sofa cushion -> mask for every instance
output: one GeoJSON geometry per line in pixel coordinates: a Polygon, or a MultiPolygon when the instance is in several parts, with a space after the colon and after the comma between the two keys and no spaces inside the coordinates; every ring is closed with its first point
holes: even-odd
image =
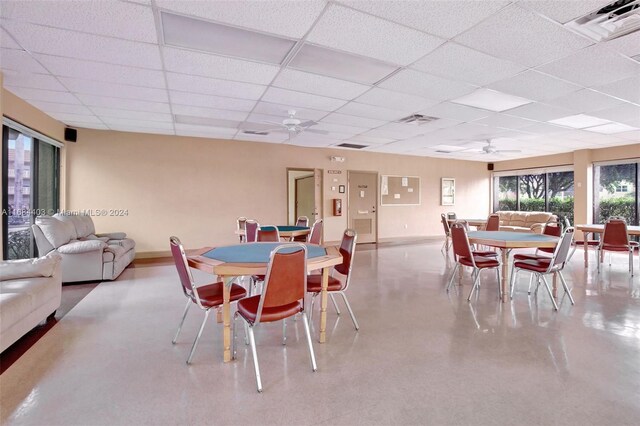
{"type": "Polygon", "coordinates": [[[96,240],[101,241],[106,243],[110,240],[109,239],[108,237],[99,237],[93,234],[91,234],[81,239],[84,240],[96,240]]]}
{"type": "Polygon", "coordinates": [[[71,230],[71,225],[50,216],[38,216],[36,219],[36,223],[40,228],[45,237],[55,249],[67,243],[71,240],[72,231],[71,230]]]}
{"type": "Polygon", "coordinates": [[[12,260],[0,262],[0,280],[2,281],[25,278],[36,277],[52,277],[56,267],[61,260],[61,257],[57,254],[51,254],[44,257],[33,259],[28,259],[12,260]]]}
{"type": "Polygon", "coordinates": [[[116,245],[120,246],[126,251],[133,249],[135,246],[135,241],[131,239],[127,238],[124,239],[112,240],[107,241],[109,245],[116,245]]]}
{"type": "Polygon", "coordinates": [[[90,216],[86,215],[75,215],[74,218],[74,223],[76,227],[78,235],[78,238],[83,238],[95,233],[95,227],[92,220],[90,216]]]}
{"type": "Polygon", "coordinates": [[[123,247],[119,245],[108,245],[105,250],[106,251],[113,253],[114,257],[114,260],[117,260],[123,256],[128,250],[127,250],[123,247]]]}
{"type": "Polygon", "coordinates": [[[526,218],[526,222],[527,226],[530,226],[537,223],[545,223],[552,217],[552,213],[542,212],[529,212],[529,213],[526,218]]]}
{"type": "Polygon", "coordinates": [[[73,240],[78,238],[78,235],[75,223],[74,222],[73,216],[68,214],[62,213],[56,213],[53,217],[61,221],[70,225],[69,228],[71,234],[70,239],[73,240]]]}
{"type": "Polygon", "coordinates": [[[76,240],[58,248],[58,252],[62,254],[76,254],[89,252],[94,251],[102,251],[107,245],[106,243],[98,240],[86,240],[84,241],[76,240]]]}
{"type": "Polygon", "coordinates": [[[522,227],[526,225],[527,221],[527,217],[528,213],[526,212],[514,212],[511,217],[511,219],[508,224],[508,225],[513,226],[517,226],[522,227]]]}

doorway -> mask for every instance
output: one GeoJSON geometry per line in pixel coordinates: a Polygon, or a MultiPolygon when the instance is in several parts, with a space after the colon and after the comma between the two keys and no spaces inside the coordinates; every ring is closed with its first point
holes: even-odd
{"type": "Polygon", "coordinates": [[[295,225],[296,221],[299,216],[305,216],[309,218],[309,227],[318,219],[322,217],[322,169],[301,169],[287,168],[288,205],[287,209],[288,215],[287,221],[289,225],[295,225]]]}
{"type": "Polygon", "coordinates": [[[378,174],[373,172],[348,171],[348,226],[356,231],[358,235],[358,243],[377,243],[377,208],[378,192],[377,188],[378,178],[378,174]]]}

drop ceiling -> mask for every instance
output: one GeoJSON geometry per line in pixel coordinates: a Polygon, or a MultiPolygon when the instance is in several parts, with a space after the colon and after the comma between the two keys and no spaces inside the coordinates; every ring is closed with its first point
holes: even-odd
{"type": "Polygon", "coordinates": [[[640,32],[598,43],[569,30],[564,24],[601,8],[612,0],[516,1],[495,0],[401,1],[250,0],[244,1],[97,0],[3,1],[0,10],[0,62],[5,88],[60,121],[76,127],[287,144],[314,147],[335,147],[345,143],[365,146],[364,151],[483,161],[494,161],[638,143],[640,131],[640,32]],[[287,133],[247,134],[242,131],[268,129],[263,121],[280,122],[292,108],[301,120],[315,120],[323,134],[306,132],[289,139],[287,133]],[[414,113],[438,119],[420,125],[396,122],[414,113]],[[521,151],[482,155],[479,150],[489,138],[496,149],[521,151]]]}

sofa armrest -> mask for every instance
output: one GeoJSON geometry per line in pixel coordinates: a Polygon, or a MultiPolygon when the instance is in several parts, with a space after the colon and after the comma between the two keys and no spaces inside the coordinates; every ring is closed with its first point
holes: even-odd
{"type": "Polygon", "coordinates": [[[30,259],[10,260],[0,262],[0,281],[5,281],[17,279],[40,277],[49,277],[53,276],[61,261],[60,255],[54,252],[39,258],[30,259]]]}
{"type": "Polygon", "coordinates": [[[99,240],[86,240],[84,241],[74,241],[62,246],[57,249],[58,252],[62,254],[74,254],[85,253],[95,251],[103,251],[107,247],[106,243],[99,240]]]}
{"type": "Polygon", "coordinates": [[[530,226],[531,232],[539,234],[542,234],[545,226],[545,224],[541,223],[535,223],[530,226]]]}
{"type": "Polygon", "coordinates": [[[102,233],[94,234],[98,237],[106,237],[110,240],[116,240],[125,239],[127,236],[127,234],[123,232],[112,232],[110,233],[102,233]]]}

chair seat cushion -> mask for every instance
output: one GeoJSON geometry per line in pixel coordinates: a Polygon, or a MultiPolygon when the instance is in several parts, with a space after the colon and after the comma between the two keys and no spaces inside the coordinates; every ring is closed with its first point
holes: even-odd
{"type": "Polygon", "coordinates": [[[513,255],[514,261],[533,260],[544,259],[542,260],[549,259],[549,256],[544,256],[532,254],[516,254],[514,256],[513,255]]]}
{"type": "Polygon", "coordinates": [[[607,244],[603,244],[602,247],[603,250],[614,251],[618,251],[625,252],[630,250],[630,246],[628,245],[619,245],[607,244]]]}
{"type": "Polygon", "coordinates": [[[498,255],[498,253],[493,251],[488,250],[486,251],[472,251],[473,256],[490,257],[497,257],[498,255]]]}
{"type": "MultiPolygon", "coordinates": [[[[200,298],[202,305],[209,308],[219,306],[223,304],[223,283],[220,282],[197,287],[198,294],[200,298]]],[[[242,287],[236,284],[232,284],[230,291],[230,301],[234,301],[242,298],[246,296],[246,290],[242,287]]]]}
{"type": "MultiPolygon", "coordinates": [[[[307,292],[317,293],[321,291],[322,287],[322,275],[320,274],[318,275],[309,275],[307,278],[307,292]]],[[[329,276],[328,279],[328,291],[338,291],[342,290],[343,286],[341,281],[333,277],[329,276]]]]}
{"type": "MultiPolygon", "coordinates": [[[[475,265],[481,269],[486,268],[490,268],[499,266],[500,264],[497,259],[489,257],[474,256],[475,265]]],[[[463,265],[468,266],[474,266],[471,258],[465,257],[460,257],[458,261],[463,265]]]]}
{"type": "Polygon", "coordinates": [[[537,258],[539,259],[534,259],[518,261],[515,262],[515,267],[518,268],[538,272],[545,272],[548,270],[551,259],[549,258],[537,258]]]}
{"type": "MultiPolygon", "coordinates": [[[[301,302],[297,301],[292,303],[276,307],[263,308],[260,322],[271,322],[281,320],[289,317],[301,312],[302,308],[301,302]]],[[[239,314],[243,316],[247,321],[253,324],[256,319],[258,307],[261,295],[257,295],[240,300],[237,306],[239,314]]]]}

